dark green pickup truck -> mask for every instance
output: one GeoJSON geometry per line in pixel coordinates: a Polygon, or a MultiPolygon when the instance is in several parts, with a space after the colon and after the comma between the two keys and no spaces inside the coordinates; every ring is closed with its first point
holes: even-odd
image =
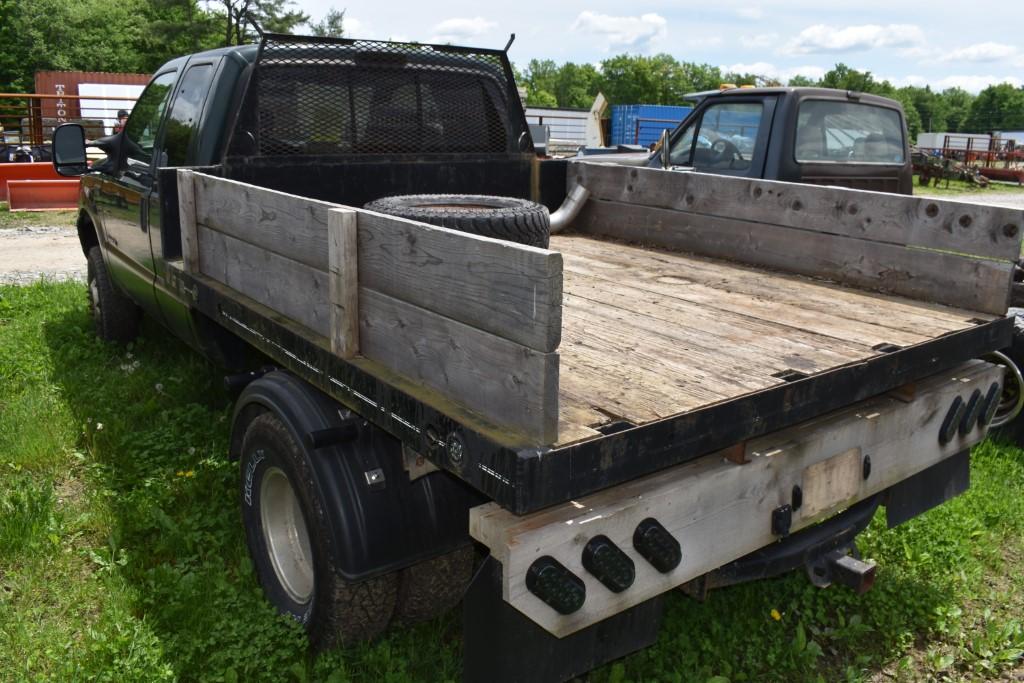
{"type": "Polygon", "coordinates": [[[256,575],[270,603],[303,624],[317,648],[355,642],[463,604],[464,676],[466,681],[563,681],[655,641],[667,593],[680,587],[700,599],[712,588],[804,568],[815,585],[870,589],[876,566],[857,557],[854,539],[882,506],[894,526],[966,489],[970,448],[983,439],[998,410],[1004,368],[979,359],[1010,342],[1007,295],[1021,240],[1019,211],[888,194],[743,177],[743,170],[768,168],[761,137],[744,128],[725,131],[725,109],[756,122],[821,118],[830,128],[798,160],[804,170],[835,167],[852,156],[894,170],[906,147],[895,114],[880,114],[881,144],[842,122],[869,97],[740,93],[709,97],[673,140],[671,161],[713,165],[721,175],[536,158],[506,52],[498,49],[269,35],[256,44],[173,59],[153,76],[120,135],[99,141],[109,158],[89,168],[82,126],[64,125],[55,132],[54,163],[62,174],[82,176],[78,232],[89,263],[89,291],[97,333],[111,342],[133,338],[142,311],[230,371],[225,384],[237,393],[228,455],[238,459],[241,515],[256,575]]]}

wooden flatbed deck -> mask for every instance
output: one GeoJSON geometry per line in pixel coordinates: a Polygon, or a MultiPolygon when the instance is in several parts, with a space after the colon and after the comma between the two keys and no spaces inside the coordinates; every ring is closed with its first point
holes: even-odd
{"type": "Polygon", "coordinates": [[[177,174],[183,260],[168,270],[169,286],[206,315],[305,380],[518,515],[563,502],[787,428],[915,382],[1009,344],[1013,321],[1003,317],[1022,232],[1019,211],[857,191],[573,162],[569,179],[591,192],[568,236],[555,235],[548,250],[495,240],[180,169],[177,174]]]}
{"type": "Polygon", "coordinates": [[[619,421],[640,425],[781,384],[798,372],[806,376],[876,357],[895,347],[909,347],[995,318],[990,315],[888,295],[867,292],[804,277],[648,247],[633,246],[587,236],[552,236],[551,247],[563,256],[563,323],[560,349],[559,444],[565,444],[596,435],[595,428],[619,421]]]}

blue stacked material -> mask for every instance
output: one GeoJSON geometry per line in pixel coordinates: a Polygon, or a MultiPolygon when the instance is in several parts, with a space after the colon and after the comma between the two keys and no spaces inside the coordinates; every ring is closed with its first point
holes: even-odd
{"type": "Polygon", "coordinates": [[[612,106],[611,129],[611,144],[638,144],[647,146],[658,141],[663,129],[673,129],[692,111],[692,107],[679,106],[635,104],[633,105],[616,105],[612,106]]]}

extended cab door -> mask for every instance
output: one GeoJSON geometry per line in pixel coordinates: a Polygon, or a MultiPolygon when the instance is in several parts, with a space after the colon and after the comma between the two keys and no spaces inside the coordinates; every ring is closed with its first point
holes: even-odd
{"type": "Polygon", "coordinates": [[[155,271],[149,236],[149,199],[154,183],[154,147],[161,123],[177,77],[177,69],[157,74],[136,102],[124,131],[121,152],[122,158],[113,174],[104,176],[95,195],[97,208],[103,227],[108,268],[114,280],[124,288],[135,301],[159,318],[159,309],[154,299],[153,286],[155,271]]]}
{"type": "Polygon", "coordinates": [[[776,96],[742,97],[707,98],[671,138],[670,162],[674,166],[686,166],[702,172],[747,177],[761,177],[764,167],[766,150],[776,103],[776,96]]]}
{"type": "MultiPolygon", "coordinates": [[[[195,164],[197,140],[201,119],[219,60],[215,57],[199,57],[189,61],[175,87],[169,110],[155,149],[155,165],[159,168],[191,166],[195,164]]],[[[161,210],[161,193],[168,192],[173,196],[174,187],[160,187],[160,174],[156,174],[148,198],[149,237],[154,257],[154,267],[157,277],[154,282],[154,293],[165,324],[170,330],[183,339],[192,338],[190,309],[166,287],[164,277],[166,259],[180,257],[180,242],[170,239],[177,231],[177,225],[165,225],[161,210]]]]}

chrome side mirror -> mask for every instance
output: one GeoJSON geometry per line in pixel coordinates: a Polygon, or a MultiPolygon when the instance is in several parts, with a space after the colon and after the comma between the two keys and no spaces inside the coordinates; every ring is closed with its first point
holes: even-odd
{"type": "Polygon", "coordinates": [[[670,154],[669,131],[666,129],[662,131],[659,142],[659,156],[662,168],[667,170],[670,166],[670,154]]]}

